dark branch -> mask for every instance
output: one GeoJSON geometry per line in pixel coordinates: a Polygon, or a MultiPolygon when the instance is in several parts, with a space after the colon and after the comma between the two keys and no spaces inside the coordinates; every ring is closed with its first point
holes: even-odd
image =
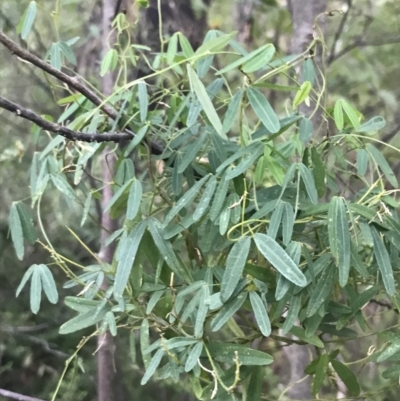
{"type": "Polygon", "coordinates": [[[53,132],[73,141],[77,140],[87,142],[105,142],[110,141],[115,142],[119,142],[123,140],[129,140],[133,138],[133,135],[127,132],[119,133],[86,133],[74,131],[59,124],[45,120],[33,111],[24,108],[0,96],[0,107],[14,113],[19,116],[32,122],[44,129],[53,132]]]}
{"type": "Polygon", "coordinates": [[[352,0],[347,0],[347,4],[348,8],[346,12],[344,13],[343,17],[340,22],[339,26],[335,34],[331,48],[329,56],[327,61],[329,65],[335,58],[336,48],[336,47],[339,40],[343,32],[344,27],[349,15],[350,11],[352,7],[352,0]]]}
{"type": "MultiPolygon", "coordinates": [[[[132,131],[125,129],[125,122],[123,118],[119,119],[117,111],[111,106],[104,102],[104,100],[84,84],[79,81],[78,77],[72,77],[54,68],[49,64],[21,47],[6,36],[4,32],[0,31],[0,42],[11,51],[11,53],[16,55],[22,59],[29,62],[63,82],[83,95],[97,106],[110,118],[118,121],[120,127],[126,131],[128,136],[122,138],[123,134],[118,134],[118,141],[125,139],[132,139],[135,135],[132,131]]],[[[150,145],[152,153],[158,155],[162,154],[164,150],[163,147],[153,142],[150,145]]],[[[103,141],[111,140],[104,137],[103,141]]],[[[91,141],[98,140],[92,137],[91,141]]],[[[73,131],[69,130],[71,135],[73,131]]],[[[101,134],[102,138],[105,134],[101,134]]],[[[79,140],[85,140],[83,139],[79,138],[79,140]]]]}
{"type": "Polygon", "coordinates": [[[0,389],[0,395],[4,397],[20,401],[44,401],[44,400],[33,397],[27,396],[21,394],[6,390],[2,389],[0,389]]]}

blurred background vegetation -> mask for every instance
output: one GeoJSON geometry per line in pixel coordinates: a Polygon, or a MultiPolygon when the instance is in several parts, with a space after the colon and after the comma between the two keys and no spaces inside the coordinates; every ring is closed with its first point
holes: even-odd
{"type": "MultiPolygon", "coordinates": [[[[22,263],[16,259],[9,236],[7,218],[12,201],[27,197],[29,182],[29,164],[36,149],[42,149],[48,139],[38,135],[27,123],[0,109],[0,383],[3,388],[47,399],[57,385],[66,360],[81,339],[82,332],[67,336],[58,335],[58,327],[72,316],[65,306],[45,303],[37,316],[29,312],[29,294],[25,291],[15,299],[15,291],[27,267],[34,263],[52,263],[49,253],[38,243],[29,248],[28,255],[22,263]]],[[[379,115],[388,121],[381,140],[399,146],[400,115],[399,110],[400,82],[400,2],[396,0],[329,0],[326,7],[333,13],[325,22],[326,63],[328,108],[339,98],[346,98],[368,118],[379,115]]],[[[238,31],[238,38],[246,48],[251,49],[272,42],[282,56],[292,53],[293,25],[289,2],[282,0],[165,0],[164,22],[165,36],[181,29],[197,47],[208,29],[219,29],[225,32],[238,31]]],[[[46,12],[39,13],[29,45],[31,52],[43,57],[50,42],[80,37],[74,47],[77,60],[76,71],[98,88],[100,61],[99,51],[101,2],[97,0],[40,1],[40,5],[46,12]],[[51,15],[57,4],[61,7],[59,21],[51,15]]],[[[48,193],[42,203],[43,222],[53,243],[60,253],[84,265],[92,264],[91,257],[69,233],[66,226],[79,233],[86,244],[96,252],[99,248],[99,226],[93,222],[80,227],[81,205],[68,203],[55,192],[48,193]]],[[[40,113],[58,117],[64,110],[54,102],[54,93],[63,89],[51,85],[41,71],[11,58],[7,50],[0,46],[0,88],[2,95],[40,113]]],[[[127,336],[119,336],[123,400],[195,400],[187,391],[188,385],[183,381],[176,383],[165,381],[143,387],[139,385],[143,370],[131,362],[127,350],[129,345],[127,336]]],[[[80,364],[70,371],[63,383],[58,400],[96,400],[96,369],[94,355],[96,344],[93,340],[81,353],[80,364]]],[[[134,41],[153,47],[158,43],[158,18],[155,1],[151,1],[148,9],[125,7],[128,19],[135,25],[134,41]]],[[[373,365],[367,365],[358,373],[363,388],[371,390],[370,400],[388,401],[397,399],[397,388],[385,388],[385,381],[373,365]]],[[[15,34],[19,20],[29,4],[29,0],[2,0],[0,4],[0,28],[14,40],[24,42],[15,34]]],[[[269,367],[266,377],[271,401],[277,398],[290,380],[287,367],[291,362],[285,353],[277,352],[274,364],[269,367]]],[[[355,360],[366,354],[370,346],[378,346],[383,339],[378,336],[369,336],[345,344],[350,361],[355,360]]],[[[385,326],[398,324],[398,315],[384,306],[376,305],[369,313],[371,327],[377,330],[384,321],[385,326]]],[[[274,108],[284,106],[279,94],[272,92],[270,101],[274,108]]],[[[400,165],[395,156],[385,152],[397,176],[400,165]]],[[[146,74],[145,66],[139,65],[131,74],[146,74]]],[[[71,294],[67,289],[60,296],[71,294]]]]}

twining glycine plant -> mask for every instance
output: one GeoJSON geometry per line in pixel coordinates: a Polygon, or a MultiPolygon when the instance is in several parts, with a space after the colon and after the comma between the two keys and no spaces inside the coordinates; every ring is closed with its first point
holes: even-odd
{"type": "MultiPolygon", "coordinates": [[[[382,153],[383,145],[374,135],[386,124],[380,116],[368,121],[343,98],[330,105],[324,77],[311,56],[323,40],[315,38],[304,53],[282,58],[269,43],[248,53],[235,39],[235,35],[210,30],[196,51],[179,31],[163,42],[161,51],[130,43],[125,32],[129,26],[121,13],[114,22],[118,46],[112,46],[101,64],[101,76],[114,70],[116,87],[111,97],[97,96],[80,80],[61,72],[62,66],[74,64],[73,39],[52,43],[44,60],[29,59],[29,54],[2,35],[0,40],[17,54],[65,83],[70,93],[57,101],[66,108],[55,124],[0,97],[2,107],[36,123],[36,129],[54,133],[44,148],[33,156],[30,172],[30,200],[37,213],[42,243],[50,250],[55,263],[49,267],[41,263],[29,267],[16,294],[30,281],[31,311],[38,313],[42,290],[52,304],[58,301],[57,286],[51,272],[60,267],[68,279],[64,286],[77,293],[62,300],[77,316],[60,326],[61,335],[89,328],[94,332],[83,340],[73,358],[89,338],[107,330],[116,336],[121,330],[130,331],[132,355],[138,340],[145,371],[142,385],[152,378],[177,380],[188,375],[197,399],[234,399],[243,392],[249,400],[260,400],[265,366],[273,363],[273,356],[251,346],[261,336],[280,344],[295,342],[316,347],[316,356],[304,374],[314,375],[312,390],[316,395],[325,381],[338,376],[354,397],[361,392],[359,383],[335,345],[357,336],[357,330],[369,329],[362,309],[370,300],[386,298],[397,307],[399,298],[396,288],[400,245],[400,224],[395,210],[398,182],[382,153]],[[54,248],[40,219],[40,200],[47,191],[56,189],[71,203],[82,205],[82,225],[86,222],[101,188],[94,188],[83,170],[99,178],[99,157],[106,141],[119,142],[123,137],[124,143],[111,149],[118,158],[113,183],[114,196],[104,210],[120,222],[120,229],[110,235],[108,243],[116,242],[117,249],[111,266],[98,261],[80,270],[54,248]],[[129,80],[129,73],[139,62],[148,65],[152,72],[144,78],[129,80]],[[327,133],[312,125],[313,117],[318,114],[329,126],[327,133]],[[272,90],[279,94],[273,108],[267,99],[272,90]],[[305,103],[314,107],[307,115],[299,111],[305,103]],[[109,289],[100,289],[105,278],[109,289]]],[[[24,239],[32,243],[38,240],[29,209],[23,202],[14,202],[10,212],[11,235],[19,259],[24,257],[24,239]]],[[[399,360],[399,338],[388,331],[388,347],[370,354],[371,361],[399,360]]],[[[21,34],[27,36],[34,19],[33,1],[20,26],[21,34]]],[[[399,362],[386,371],[387,378],[399,378],[399,362]]]]}

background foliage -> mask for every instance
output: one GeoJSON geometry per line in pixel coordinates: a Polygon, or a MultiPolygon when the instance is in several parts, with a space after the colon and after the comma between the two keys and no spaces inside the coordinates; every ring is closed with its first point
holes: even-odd
{"type": "Polygon", "coordinates": [[[53,396],[59,382],[58,398],[90,399],[95,387],[94,325],[117,336],[122,352],[118,353],[127,395],[148,399],[196,397],[222,399],[284,398],[290,380],[283,372],[293,363],[281,349],[293,343],[309,344],[312,356],[304,374],[312,376],[311,392],[333,400],[341,394],[375,400],[394,398],[399,376],[397,331],[399,224],[397,216],[397,103],[398,27],[396,2],[386,1],[372,6],[366,2],[329,2],[328,9],[349,9],[348,13],[327,18],[324,36],[317,35],[303,54],[290,57],[291,17],[287,7],[277,2],[257,2],[252,10],[251,37],[246,45],[235,40],[235,21],[225,18],[233,6],[231,2],[217,1],[208,8],[196,1],[194,9],[198,17],[206,9],[211,30],[193,48],[186,36],[172,28],[161,43],[151,43],[152,51],[131,36],[144,17],[136,7],[132,14],[120,14],[113,24],[118,40],[100,63],[94,44],[98,38],[98,3],[63,2],[37,7],[34,2],[2,2],[2,30],[9,36],[26,40],[29,50],[67,72],[75,69],[94,86],[109,70],[115,73],[116,88],[106,101],[120,111],[117,120],[108,119],[98,107],[40,71],[10,58],[9,53],[1,47],[1,95],[81,132],[116,131],[128,125],[138,137],[113,149],[119,157],[113,183],[101,183],[100,153],[104,144],[73,142],[33,127],[3,110],[1,136],[1,201],[10,207],[2,209],[1,287],[1,384],[8,389],[45,398],[53,396]],[[113,185],[114,196],[106,208],[122,227],[111,237],[119,243],[113,265],[99,263],[99,199],[102,186],[113,185]],[[167,145],[162,155],[150,157],[149,140],[167,145]],[[325,65],[318,67],[310,56],[310,49],[322,49],[325,65]],[[322,110],[329,123],[317,127],[313,116],[322,110]],[[112,286],[104,292],[99,288],[106,276],[112,286]],[[72,356],[62,379],[64,361],[72,356]],[[138,386],[152,379],[154,386],[138,386]]]}

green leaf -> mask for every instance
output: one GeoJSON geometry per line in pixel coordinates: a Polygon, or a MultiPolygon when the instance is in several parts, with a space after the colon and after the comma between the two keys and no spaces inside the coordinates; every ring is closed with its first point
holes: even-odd
{"type": "Polygon", "coordinates": [[[166,216],[164,220],[163,226],[166,227],[179,212],[184,208],[189,206],[194,200],[198,194],[201,188],[204,184],[210,177],[210,175],[207,175],[200,180],[195,183],[178,201],[171,209],[166,216]]]}
{"type": "Polygon", "coordinates": [[[318,310],[323,303],[329,296],[332,290],[334,282],[334,276],[335,270],[332,266],[328,266],[323,272],[320,278],[316,284],[311,294],[308,304],[307,313],[307,317],[313,316],[318,310]]]}
{"type": "Polygon", "coordinates": [[[314,62],[312,58],[309,57],[305,59],[303,63],[303,77],[304,81],[308,81],[312,84],[310,85],[314,85],[315,79],[315,75],[316,77],[315,71],[314,62]]]}
{"type": "Polygon", "coordinates": [[[316,346],[320,348],[324,348],[324,344],[318,336],[314,334],[315,335],[307,336],[305,335],[305,331],[302,327],[294,326],[290,329],[290,333],[297,337],[301,340],[309,344],[311,344],[316,346]]]}
{"type": "Polygon", "coordinates": [[[150,298],[147,305],[146,310],[146,314],[150,314],[162,296],[165,292],[165,290],[163,289],[153,292],[153,293],[150,298]]]}
{"type": "Polygon", "coordinates": [[[141,385],[145,385],[148,381],[153,375],[157,369],[165,353],[165,349],[159,349],[155,354],[151,360],[143,377],[141,381],[141,385]]]}
{"type": "Polygon", "coordinates": [[[35,1],[31,1],[28,7],[24,16],[21,32],[21,38],[25,41],[28,35],[31,31],[36,17],[37,10],[37,6],[35,1]]]}
{"type": "Polygon", "coordinates": [[[61,50],[59,46],[59,43],[52,43],[50,49],[50,62],[51,66],[58,70],[61,70],[61,50]]]}
{"type": "Polygon", "coordinates": [[[307,99],[312,88],[311,82],[307,81],[304,81],[301,85],[296,94],[293,103],[293,108],[297,107],[307,99]]]}
{"type": "Polygon", "coordinates": [[[369,143],[365,146],[373,159],[382,171],[382,172],[390,183],[393,186],[397,188],[398,187],[398,183],[397,179],[392,170],[390,166],[383,155],[382,154],[376,147],[369,143]]]}
{"type": "Polygon", "coordinates": [[[31,277],[36,267],[36,265],[32,265],[25,273],[17,289],[16,293],[16,297],[18,297],[23,288],[27,282],[31,277]]]}
{"type": "Polygon", "coordinates": [[[359,118],[355,109],[346,101],[342,99],[341,101],[341,105],[343,109],[350,121],[353,127],[357,130],[360,125],[360,123],[359,118]]]}
{"type": "Polygon", "coordinates": [[[22,260],[24,256],[24,247],[23,232],[23,228],[20,217],[19,212],[18,214],[17,203],[12,203],[9,216],[9,224],[11,235],[12,240],[18,259],[22,260]]]}
{"type": "Polygon", "coordinates": [[[225,323],[240,309],[247,297],[247,292],[242,292],[236,297],[224,305],[212,321],[211,326],[212,331],[217,331],[222,328],[225,323]]]}
{"type": "Polygon", "coordinates": [[[92,196],[92,192],[89,192],[84,204],[83,212],[82,214],[81,227],[83,226],[86,220],[89,213],[90,208],[91,204],[92,196]]]}
{"type": "Polygon", "coordinates": [[[130,189],[130,191],[127,204],[127,213],[126,215],[127,219],[132,220],[135,218],[139,210],[142,197],[142,186],[139,180],[135,179],[130,189]]]}
{"type": "Polygon", "coordinates": [[[188,283],[193,281],[189,271],[186,266],[182,265],[177,258],[173,249],[170,242],[165,240],[163,236],[163,229],[161,223],[154,218],[150,218],[148,224],[149,230],[155,244],[164,260],[172,271],[188,283]]]}
{"type": "Polygon", "coordinates": [[[117,300],[123,297],[124,291],[129,279],[131,271],[137,252],[139,246],[145,231],[147,227],[147,221],[144,220],[139,223],[130,233],[124,242],[122,248],[120,252],[119,260],[115,276],[114,288],[113,290],[114,296],[117,300]]]}
{"type": "Polygon", "coordinates": [[[104,320],[106,321],[111,334],[115,337],[117,334],[117,327],[114,314],[110,311],[108,311],[105,316],[105,318],[104,320]]]}
{"type": "Polygon", "coordinates": [[[249,237],[242,237],[237,241],[231,249],[227,258],[226,267],[224,273],[221,284],[221,299],[224,303],[230,298],[234,291],[242,275],[244,267],[245,266],[250,248],[251,241],[249,237]]]}
{"type": "Polygon", "coordinates": [[[269,103],[264,95],[259,91],[251,87],[248,87],[247,92],[248,97],[251,105],[254,111],[257,116],[268,130],[272,133],[277,133],[280,129],[280,125],[279,120],[277,116],[269,103]]]}
{"type": "Polygon", "coordinates": [[[76,194],[68,182],[65,176],[60,174],[51,174],[51,179],[55,187],[61,192],[67,196],[71,199],[75,199],[76,198],[76,194]]]}
{"type": "Polygon", "coordinates": [[[396,340],[398,341],[394,342],[391,344],[377,357],[377,361],[378,363],[383,362],[392,356],[400,352],[400,341],[396,340]]]}
{"type": "Polygon", "coordinates": [[[303,144],[307,144],[310,139],[311,139],[313,131],[313,124],[311,120],[307,118],[303,118],[300,122],[299,127],[299,137],[303,144]]]}
{"type": "Polygon", "coordinates": [[[331,249],[331,252],[336,262],[339,272],[339,283],[341,287],[344,287],[347,283],[349,275],[350,265],[350,258],[351,254],[350,249],[350,235],[346,211],[346,203],[343,198],[334,196],[331,201],[328,212],[328,227],[329,241],[331,249]]]}
{"type": "Polygon", "coordinates": [[[315,183],[317,189],[317,193],[320,198],[324,195],[326,186],[325,182],[326,170],[325,165],[322,161],[321,156],[318,151],[315,147],[312,147],[311,151],[311,155],[313,166],[312,172],[314,177],[315,183]]]}
{"type": "Polygon", "coordinates": [[[290,242],[292,237],[295,218],[293,207],[287,202],[283,202],[284,206],[284,210],[282,220],[282,240],[284,245],[287,246],[290,242]]]}
{"type": "Polygon", "coordinates": [[[384,118],[379,116],[376,116],[371,119],[358,127],[356,131],[360,133],[377,131],[385,127],[386,126],[386,122],[384,118]]]}
{"type": "Polygon", "coordinates": [[[53,304],[56,304],[58,301],[58,293],[55,281],[54,280],[53,276],[49,268],[45,265],[44,264],[40,264],[37,268],[40,274],[41,282],[44,292],[49,301],[53,304]]]}
{"type": "Polygon", "coordinates": [[[244,91],[242,90],[244,89],[239,89],[232,98],[230,102],[223,121],[223,133],[227,133],[231,128],[234,123],[242,101],[244,91]]]}
{"type": "Polygon", "coordinates": [[[230,181],[226,178],[227,173],[222,176],[222,177],[219,184],[215,194],[213,202],[210,210],[209,217],[212,222],[213,222],[218,218],[226,198],[228,192],[229,186],[230,181]]]}
{"type": "Polygon", "coordinates": [[[103,211],[103,214],[109,211],[111,208],[119,199],[124,193],[134,180],[134,178],[130,179],[132,180],[127,181],[124,185],[120,186],[113,196],[110,200],[105,207],[103,211]]]}
{"type": "Polygon", "coordinates": [[[80,313],[83,313],[92,310],[92,311],[97,309],[101,302],[101,301],[89,299],[70,296],[66,296],[64,300],[65,305],[74,310],[80,313]]]}
{"type": "Polygon", "coordinates": [[[187,147],[183,156],[178,166],[178,173],[183,173],[192,162],[199,153],[200,150],[204,143],[207,138],[206,134],[202,134],[194,143],[192,143],[187,147]]]}
{"type": "Polygon", "coordinates": [[[194,346],[190,351],[188,355],[188,357],[185,364],[185,372],[188,372],[192,370],[197,364],[200,357],[203,351],[203,347],[204,347],[202,342],[197,342],[194,346]]]}
{"type": "Polygon", "coordinates": [[[257,323],[259,327],[262,334],[267,338],[271,333],[271,326],[266,307],[260,296],[256,292],[252,291],[249,294],[250,300],[255,317],[257,323]]]}
{"type": "Polygon", "coordinates": [[[374,253],[382,278],[385,288],[387,292],[390,296],[393,296],[395,292],[395,283],[393,274],[393,270],[391,264],[389,254],[383,242],[379,233],[374,226],[370,226],[374,244],[374,253]]]}
{"type": "Polygon", "coordinates": [[[190,64],[187,64],[187,69],[191,87],[192,90],[196,95],[203,108],[205,113],[210,121],[210,122],[219,135],[226,139],[227,138],[225,133],[223,133],[222,126],[221,122],[217,113],[213,105],[204,85],[198,77],[195,71],[191,68],[190,64]]]}
{"type": "Polygon", "coordinates": [[[254,235],[254,240],[258,249],[265,258],[287,279],[300,287],[304,287],[307,283],[306,277],[282,247],[272,238],[265,234],[258,233],[254,235]]]}
{"type": "Polygon", "coordinates": [[[263,366],[268,365],[273,362],[273,358],[268,354],[261,351],[255,350],[243,345],[236,344],[218,343],[210,343],[206,345],[206,346],[212,357],[219,362],[233,364],[235,359],[236,354],[241,365],[259,366],[263,366]]]}
{"type": "Polygon", "coordinates": [[[102,61],[101,67],[100,76],[103,77],[107,74],[106,73],[114,71],[117,65],[118,61],[118,52],[114,49],[109,49],[104,58],[102,61]]]}
{"type": "Polygon", "coordinates": [[[342,100],[337,100],[334,107],[334,121],[336,126],[339,131],[342,131],[344,127],[343,109],[342,106],[342,100]]]}
{"type": "Polygon", "coordinates": [[[228,34],[225,34],[205,42],[195,51],[194,55],[197,56],[208,54],[212,51],[217,51],[222,49],[226,46],[228,45],[231,40],[237,33],[235,31],[228,34]]]}
{"type": "Polygon", "coordinates": [[[358,396],[360,393],[361,389],[356,376],[351,370],[351,369],[334,358],[331,362],[331,363],[336,372],[348,389],[350,393],[350,395],[354,396],[358,396]]]}
{"type": "Polygon", "coordinates": [[[237,177],[246,171],[255,164],[256,160],[264,153],[264,146],[261,142],[259,145],[255,147],[253,151],[244,157],[243,158],[239,164],[233,168],[228,172],[227,171],[226,178],[227,180],[231,180],[236,177],[237,177]]]}
{"type": "Polygon", "coordinates": [[[96,308],[92,309],[79,315],[63,324],[60,328],[59,333],[62,334],[69,334],[77,331],[91,326],[99,322],[103,319],[105,315],[109,308],[103,308],[100,312],[96,314],[96,308]]]}
{"type": "Polygon", "coordinates": [[[220,75],[239,67],[245,64],[263,52],[268,49],[271,49],[271,44],[267,44],[263,46],[244,56],[235,61],[222,69],[218,71],[216,75],[220,75]]]}
{"type": "Polygon", "coordinates": [[[257,54],[248,61],[243,64],[242,68],[241,68],[244,73],[251,73],[256,71],[262,68],[268,64],[273,57],[275,53],[275,48],[272,44],[268,44],[264,47],[263,45],[263,50],[257,54]]]}
{"type": "Polygon", "coordinates": [[[282,201],[278,201],[278,202],[271,216],[270,221],[267,232],[268,236],[272,238],[273,239],[275,239],[279,230],[284,210],[284,204],[282,201]]]}
{"type": "Polygon", "coordinates": [[[200,339],[203,335],[203,328],[205,320],[207,315],[208,309],[208,305],[210,294],[209,288],[208,285],[204,285],[201,290],[201,296],[197,311],[195,323],[194,328],[194,336],[200,339]]]}
{"type": "Polygon", "coordinates": [[[316,395],[320,389],[327,374],[330,359],[328,354],[323,354],[319,359],[318,365],[317,366],[316,371],[312,385],[312,392],[315,396],[316,395]]]}
{"type": "Polygon", "coordinates": [[[149,348],[150,342],[149,324],[148,319],[143,319],[142,323],[140,327],[140,347],[143,361],[146,368],[148,368],[150,361],[151,357],[150,354],[146,354],[145,351],[149,348]]]}
{"type": "Polygon", "coordinates": [[[193,217],[194,221],[198,220],[202,217],[209,205],[212,197],[215,191],[217,183],[216,177],[213,175],[210,179],[206,186],[201,198],[193,214],[193,217]]]}
{"type": "Polygon", "coordinates": [[[131,331],[129,334],[129,352],[131,359],[132,364],[136,365],[136,335],[135,331],[131,331]]]}
{"type": "Polygon", "coordinates": [[[318,193],[315,184],[314,178],[311,172],[303,163],[299,163],[298,166],[300,174],[301,177],[305,185],[306,190],[309,197],[312,203],[317,204],[318,202],[318,193]]]}
{"type": "Polygon", "coordinates": [[[301,307],[301,295],[292,295],[290,301],[290,306],[284,323],[282,327],[282,334],[285,335],[291,330],[295,323],[295,322],[298,317],[301,307]]]}
{"type": "Polygon", "coordinates": [[[252,374],[251,372],[251,377],[249,383],[247,387],[247,394],[246,401],[257,401],[261,400],[262,392],[262,387],[264,380],[264,372],[262,367],[255,366],[251,368],[252,374]]]}
{"type": "Polygon", "coordinates": [[[60,49],[63,54],[71,64],[75,65],[73,66],[77,65],[77,60],[72,50],[70,45],[67,43],[62,41],[60,42],[59,43],[60,49]]]}
{"type": "Polygon", "coordinates": [[[174,33],[169,40],[168,45],[168,47],[166,56],[168,64],[170,65],[174,63],[174,60],[177,53],[178,47],[178,33],[174,33]]]}
{"type": "Polygon", "coordinates": [[[142,142],[148,130],[149,126],[147,125],[145,125],[136,133],[133,139],[129,144],[126,149],[124,153],[124,157],[128,157],[129,155],[136,147],[138,145],[142,142]]]}
{"type": "Polygon", "coordinates": [[[358,149],[357,152],[357,159],[356,163],[357,169],[357,173],[362,176],[364,176],[366,173],[368,165],[368,154],[366,150],[364,149],[358,149]]]}
{"type": "Polygon", "coordinates": [[[180,32],[178,32],[180,44],[185,58],[191,58],[194,54],[193,48],[187,38],[180,32]]]}
{"type": "Polygon", "coordinates": [[[140,82],[137,84],[138,90],[139,109],[140,115],[140,119],[142,123],[145,121],[147,116],[149,103],[149,99],[147,91],[147,86],[145,82],[140,82]]]}
{"type": "Polygon", "coordinates": [[[31,310],[35,315],[39,310],[40,309],[41,297],[42,287],[40,269],[40,265],[34,265],[34,268],[31,280],[30,295],[30,304],[31,310]]]}

